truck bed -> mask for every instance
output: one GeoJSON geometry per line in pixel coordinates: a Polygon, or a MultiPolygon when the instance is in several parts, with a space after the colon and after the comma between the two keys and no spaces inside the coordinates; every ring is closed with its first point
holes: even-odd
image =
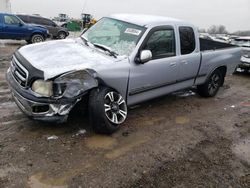
{"type": "Polygon", "coordinates": [[[201,39],[199,39],[200,41],[200,49],[201,53],[203,51],[212,50],[223,49],[237,47],[237,46],[230,44],[219,42],[206,39],[199,38],[201,39]]]}
{"type": "Polygon", "coordinates": [[[198,74],[199,76],[196,80],[196,85],[203,84],[206,80],[211,72],[217,67],[221,67],[222,66],[226,67],[226,74],[232,74],[237,66],[240,62],[241,52],[241,48],[237,46],[229,44],[218,42],[208,40],[204,39],[200,39],[201,57],[201,61],[199,70],[198,74]]]}

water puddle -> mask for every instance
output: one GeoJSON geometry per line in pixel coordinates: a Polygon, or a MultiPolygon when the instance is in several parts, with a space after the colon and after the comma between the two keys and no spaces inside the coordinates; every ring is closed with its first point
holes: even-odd
{"type": "Polygon", "coordinates": [[[139,134],[131,135],[130,135],[126,141],[125,139],[125,142],[120,144],[117,148],[105,154],[105,157],[109,159],[113,159],[118,158],[118,157],[123,155],[130,151],[136,147],[140,146],[140,145],[145,143],[151,139],[149,135],[146,135],[142,133],[139,134]]]}
{"type": "Polygon", "coordinates": [[[59,177],[53,178],[50,177],[44,173],[41,172],[37,174],[33,175],[29,178],[28,185],[29,183],[30,188],[68,188],[68,185],[65,183],[68,181],[71,179],[71,180],[78,175],[86,171],[90,171],[92,169],[96,167],[96,165],[100,162],[94,157],[92,158],[79,163],[78,165],[73,168],[69,169],[70,170],[63,171],[60,173],[56,175],[59,177]]]}
{"type": "Polygon", "coordinates": [[[241,106],[246,107],[250,107],[250,101],[245,102],[241,103],[241,106]]]}
{"type": "Polygon", "coordinates": [[[3,178],[10,176],[8,175],[10,174],[19,173],[23,173],[23,171],[22,170],[17,168],[12,165],[9,167],[5,167],[0,169],[0,179],[3,178]]]}
{"type": "Polygon", "coordinates": [[[52,179],[48,179],[41,173],[34,175],[30,177],[28,184],[29,184],[30,188],[66,188],[69,186],[65,185],[64,186],[65,178],[52,179]]]}
{"type": "Polygon", "coordinates": [[[233,152],[241,159],[245,161],[249,164],[250,164],[250,138],[246,139],[245,139],[241,141],[233,146],[233,152]]]}
{"type": "Polygon", "coordinates": [[[180,125],[186,124],[190,122],[190,119],[188,117],[184,116],[179,116],[175,118],[175,122],[178,124],[182,124],[180,125]]]}
{"type": "Polygon", "coordinates": [[[109,136],[98,135],[94,135],[96,136],[93,136],[89,138],[87,138],[86,143],[85,141],[87,147],[91,149],[111,149],[116,143],[116,139],[109,136]]]}
{"type": "Polygon", "coordinates": [[[166,121],[166,118],[164,117],[146,117],[145,119],[144,117],[143,124],[143,125],[150,126],[154,125],[158,125],[166,121]]]}

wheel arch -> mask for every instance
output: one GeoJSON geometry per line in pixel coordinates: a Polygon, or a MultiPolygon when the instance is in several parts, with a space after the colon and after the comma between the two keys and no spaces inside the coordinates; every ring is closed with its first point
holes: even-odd
{"type": "Polygon", "coordinates": [[[43,37],[45,41],[46,37],[44,33],[37,31],[36,31],[32,33],[30,37],[30,39],[35,35],[37,34],[38,35],[44,36],[43,37]]]}
{"type": "Polygon", "coordinates": [[[219,70],[221,72],[223,80],[222,83],[221,87],[222,85],[223,87],[225,77],[227,72],[227,66],[226,65],[223,65],[216,67],[213,69],[212,68],[212,72],[211,70],[206,79],[206,83],[207,82],[211,75],[217,70],[219,70]]]}

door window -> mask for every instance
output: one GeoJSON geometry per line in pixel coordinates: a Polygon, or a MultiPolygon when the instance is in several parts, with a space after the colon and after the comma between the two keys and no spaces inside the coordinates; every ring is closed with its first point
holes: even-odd
{"type": "Polygon", "coordinates": [[[9,15],[5,15],[4,18],[4,20],[5,24],[14,25],[16,25],[20,24],[20,21],[17,17],[9,15]]]}
{"type": "Polygon", "coordinates": [[[43,19],[43,21],[42,19],[43,25],[50,26],[54,26],[55,24],[51,21],[47,19],[43,19]]]}
{"type": "Polygon", "coordinates": [[[30,17],[30,23],[41,25],[43,25],[42,19],[37,17],[30,17]]]}
{"type": "Polygon", "coordinates": [[[24,15],[17,15],[23,22],[28,23],[29,23],[29,21],[28,16],[24,15]]]}
{"type": "Polygon", "coordinates": [[[181,50],[181,54],[183,55],[188,54],[192,54],[190,53],[194,52],[196,45],[195,39],[195,35],[193,29],[190,27],[180,27],[179,30],[180,36],[181,50]]]}
{"type": "Polygon", "coordinates": [[[150,50],[152,53],[152,58],[154,59],[170,57],[177,55],[176,54],[175,37],[174,30],[172,29],[165,29],[161,30],[158,30],[153,32],[148,39],[144,48],[146,50],[150,50]]]}

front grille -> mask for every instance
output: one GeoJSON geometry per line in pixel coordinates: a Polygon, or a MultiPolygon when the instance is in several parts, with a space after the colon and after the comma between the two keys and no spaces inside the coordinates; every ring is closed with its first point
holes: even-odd
{"type": "Polygon", "coordinates": [[[22,87],[26,87],[27,85],[28,77],[28,73],[27,69],[23,66],[21,64],[16,58],[14,55],[12,61],[11,66],[11,70],[12,74],[16,80],[22,87]]]}

